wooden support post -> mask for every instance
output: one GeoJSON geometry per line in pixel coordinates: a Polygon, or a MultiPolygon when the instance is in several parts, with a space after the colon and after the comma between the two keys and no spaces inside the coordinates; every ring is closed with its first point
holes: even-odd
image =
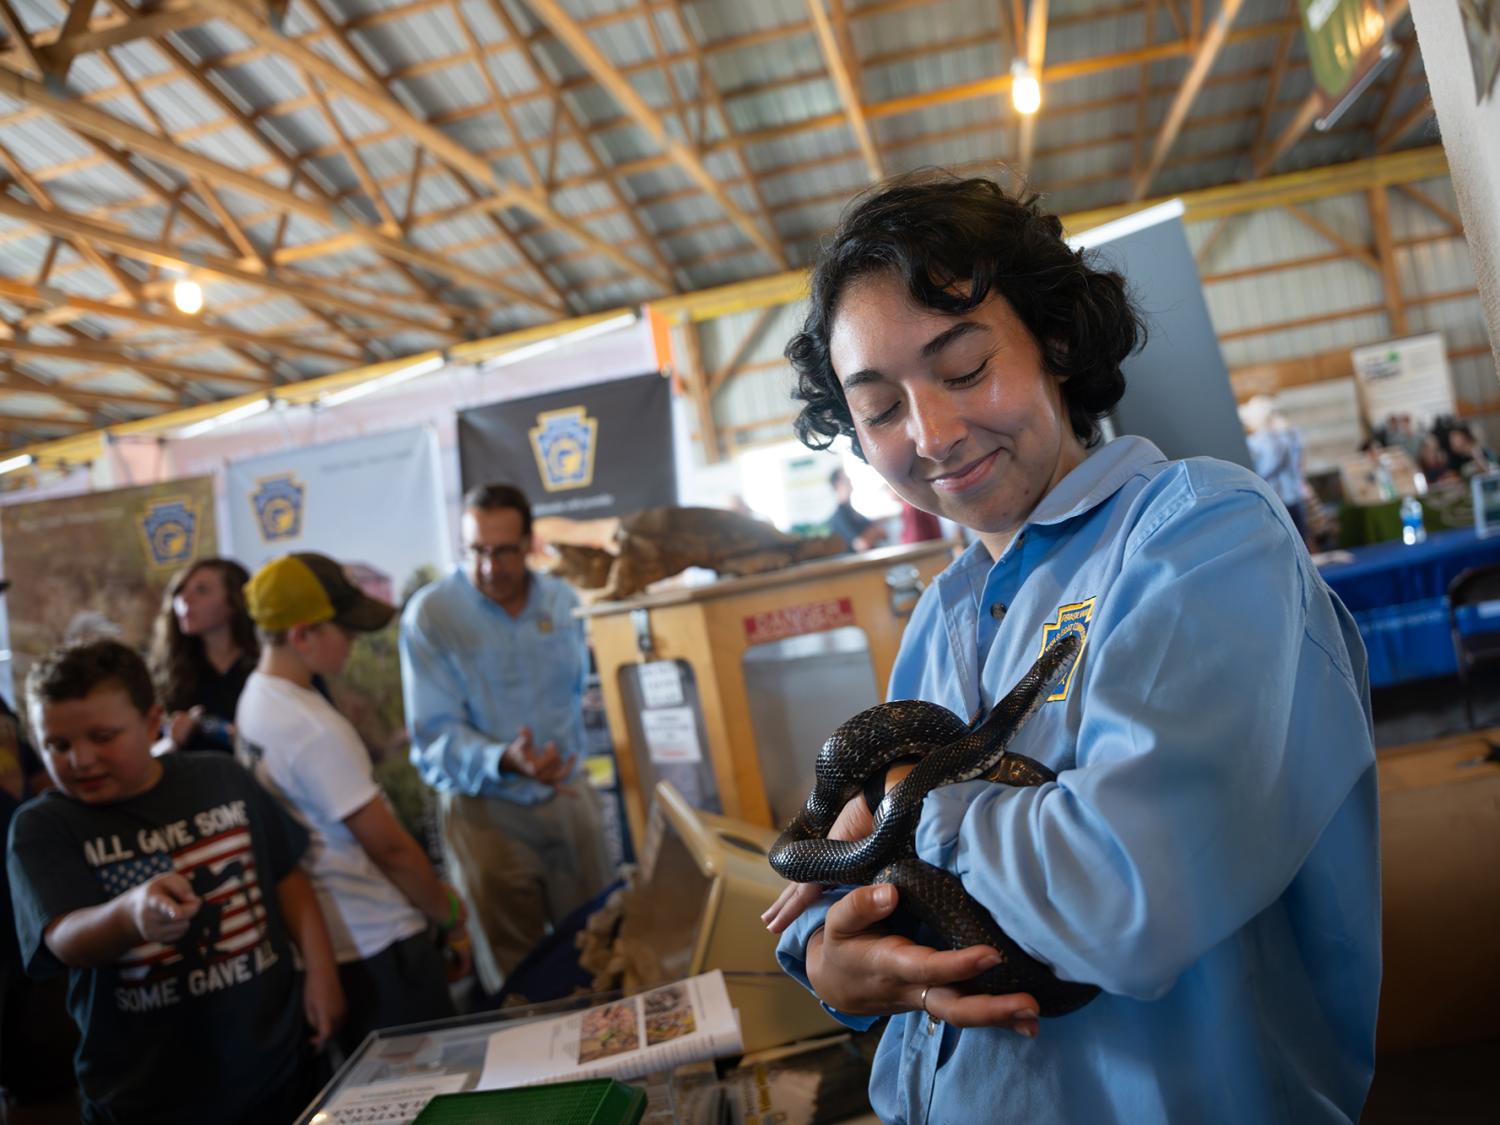
{"type": "Polygon", "coordinates": [[[698,418],[700,439],[707,464],[718,464],[722,459],[723,454],[708,385],[708,374],[703,365],[698,325],[689,319],[681,325],[685,346],[685,353],[689,370],[686,374],[685,385],[694,402],[698,418]]]}
{"type": "Polygon", "coordinates": [[[1385,301],[1393,335],[1399,337],[1408,335],[1408,324],[1405,306],[1400,288],[1399,275],[1390,233],[1387,195],[1382,185],[1367,189],[1367,199],[1376,248],[1376,256],[1379,262],[1384,282],[1385,301]]]}

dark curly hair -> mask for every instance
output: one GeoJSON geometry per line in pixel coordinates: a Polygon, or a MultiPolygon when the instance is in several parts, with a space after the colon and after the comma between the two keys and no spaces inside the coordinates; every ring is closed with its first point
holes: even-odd
{"type": "Polygon", "coordinates": [[[61,646],[52,650],[31,666],[25,684],[27,703],[32,713],[35,728],[40,730],[39,713],[45,705],[84,699],[100,686],[115,686],[125,691],[137,711],[146,715],[156,701],[152,680],[144,660],[132,649],[114,640],[100,639],[61,646]]]}
{"type": "Polygon", "coordinates": [[[846,435],[863,458],[844,393],[829,357],[829,338],[839,301],[852,281],[887,271],[903,281],[914,304],[956,317],[973,310],[995,292],[1008,302],[1037,343],[1046,370],[1059,380],[1073,431],[1086,447],[1100,438],[1099,420],[1122,398],[1125,385],[1119,364],[1145,340],[1145,325],[1127,295],[1124,280],[1118,273],[1094,268],[1063,240],[1060,219],[1040,209],[1037,195],[1011,196],[991,180],[928,170],[891,179],[855,200],[822,250],[811,274],[809,309],[802,330],[790,340],[785,353],[798,377],[792,398],[805,404],[793,425],[799,439],[810,448],[826,449],[837,435],[846,435]]]}
{"type": "Polygon", "coordinates": [[[217,572],[223,582],[231,615],[231,637],[244,658],[252,662],[259,656],[259,645],[254,626],[247,609],[243,588],[250,578],[242,564],[227,558],[206,558],[195,561],[176,573],[166,587],[154,626],[149,659],[151,674],[161,699],[168,712],[184,711],[201,702],[202,688],[208,663],[202,638],[182,634],[173,606],[176,597],[199,570],[208,569],[217,572]]]}

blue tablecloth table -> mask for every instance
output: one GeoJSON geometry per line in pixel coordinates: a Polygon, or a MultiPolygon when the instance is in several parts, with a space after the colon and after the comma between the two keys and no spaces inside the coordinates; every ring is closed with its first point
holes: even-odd
{"type": "MultiPolygon", "coordinates": [[[[1415,680],[1457,675],[1457,666],[1450,633],[1446,589],[1455,576],[1473,566],[1500,563],[1500,535],[1482,539],[1470,528],[1432,533],[1424,543],[1407,546],[1401,542],[1386,542],[1353,549],[1354,561],[1324,566],[1320,573],[1355,617],[1368,652],[1371,687],[1380,688],[1415,680]]],[[[1494,619],[1480,608],[1474,615],[1478,630],[1495,629],[1494,619]]]]}

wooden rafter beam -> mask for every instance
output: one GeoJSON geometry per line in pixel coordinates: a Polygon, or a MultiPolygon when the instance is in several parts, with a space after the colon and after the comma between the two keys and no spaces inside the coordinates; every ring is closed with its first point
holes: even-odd
{"type": "Polygon", "coordinates": [[[61,28],[57,43],[44,52],[45,64],[50,67],[59,82],[64,81],[76,55],[67,52],[66,47],[86,34],[97,0],[71,0],[67,16],[61,28]]]}
{"type": "MultiPolygon", "coordinates": [[[[331,204],[332,200],[308,177],[304,177],[302,168],[283,152],[274,138],[265,137],[238,103],[229,98],[203,71],[168,40],[157,38],[153,46],[231,121],[243,127],[288,175],[287,191],[295,193],[300,183],[331,204]]],[[[326,309],[303,304],[308,313],[336,336],[357,348],[363,358],[370,359],[378,355],[370,339],[353,333],[326,309]]],[[[269,254],[257,251],[255,257],[243,264],[256,270],[268,269],[267,258],[274,264],[279,264],[275,256],[280,249],[292,211],[281,210],[269,254]]],[[[447,315],[455,326],[473,315],[473,310],[467,307],[456,308],[427,294],[422,298],[427,305],[447,315]]],[[[348,235],[349,245],[359,245],[360,241],[356,235],[348,235]]],[[[138,98],[144,99],[140,91],[142,83],[138,81],[134,86],[138,98]]],[[[124,0],[113,0],[117,7],[128,8],[124,0]]],[[[103,145],[105,152],[114,151],[103,145]]]]}
{"type": "Polygon", "coordinates": [[[1376,115],[1372,132],[1378,137],[1385,134],[1398,97],[1405,84],[1406,76],[1418,53],[1414,33],[1402,45],[1400,58],[1386,86],[1380,108],[1376,115]]]}
{"type": "Polygon", "coordinates": [[[701,157],[669,132],[660,116],[648,106],[628,81],[594,44],[587,34],[556,0],[527,0],[527,5],[632,118],[658,143],[671,158],[706,194],[710,196],[752,242],[778,265],[785,267],[788,261],[779,245],[741,210],[703,163],[701,157]]]}
{"type": "Polygon", "coordinates": [[[1188,71],[1159,131],[1147,166],[1131,185],[1131,200],[1138,200],[1144,197],[1171,149],[1226,39],[1242,5],[1242,0],[1223,0],[1219,10],[1192,59],[1188,71]]]}
{"type": "MultiPolygon", "coordinates": [[[[766,230],[776,242],[779,250],[785,257],[785,244],[775,223],[770,205],[766,198],[755,169],[740,138],[740,132],[733,127],[733,121],[718,87],[711,74],[706,54],[697,42],[690,24],[684,12],[685,0],[671,0],[671,9],[677,20],[688,54],[695,61],[701,107],[698,122],[700,135],[706,131],[707,109],[712,109],[723,124],[725,133],[744,172],[744,182],[755,201],[766,230]]],[[[593,147],[587,137],[579,137],[579,143],[592,153],[593,147]]],[[[663,66],[670,69],[672,63],[664,61],[663,66]]],[[[700,139],[700,152],[704,148],[700,139]]]]}
{"type": "Polygon", "coordinates": [[[66,125],[106,143],[117,145],[205,178],[209,183],[248,194],[323,224],[350,232],[376,252],[488,291],[553,312],[558,311],[551,302],[506,284],[487,274],[453,263],[448,256],[416,247],[406,241],[355,222],[329,204],[310,199],[198,153],[77,100],[54,95],[44,84],[0,67],[0,92],[40,107],[66,125]]]}
{"type": "Polygon", "coordinates": [[[311,284],[300,284],[246,270],[234,261],[192,251],[178,249],[72,214],[25,205],[0,193],[0,213],[29,223],[41,230],[64,237],[82,237],[98,245],[107,246],[125,255],[174,270],[203,272],[276,292],[304,303],[351,314],[378,323],[389,323],[451,339],[459,338],[449,325],[420,319],[378,306],[350,299],[311,284]]]}
{"type": "MultiPolygon", "coordinates": [[[[672,292],[678,291],[674,268],[663,252],[658,240],[648,232],[636,208],[626,197],[617,176],[605,164],[595,146],[591,143],[568,101],[561,95],[558,85],[528,52],[520,51],[521,55],[538,85],[550,93],[555,137],[560,125],[576,143],[591,167],[591,182],[602,182],[655,264],[662,286],[672,292]]],[[[505,29],[510,41],[519,47],[525,39],[503,0],[490,0],[489,9],[505,29]]],[[[539,190],[548,198],[557,187],[550,162],[557,155],[554,144],[549,151],[549,169],[539,190]]]]}
{"type": "Polygon", "coordinates": [[[212,16],[198,7],[196,0],[162,0],[153,10],[97,19],[86,29],[69,31],[69,20],[51,36],[44,32],[37,35],[34,40],[47,62],[57,71],[64,71],[78,57],[133,42],[142,38],[159,36],[207,22],[212,16]]]}
{"type": "Polygon", "coordinates": [[[86,390],[57,382],[39,379],[25,371],[8,359],[0,359],[0,385],[12,393],[46,395],[68,405],[90,412],[102,407],[131,408],[157,412],[175,408],[179,404],[176,400],[124,393],[86,390]]]}
{"type": "Polygon", "coordinates": [[[1227,232],[1235,216],[1224,216],[1217,221],[1207,237],[1200,245],[1195,255],[1195,262],[1201,274],[1206,268],[1215,250],[1227,232]]]}
{"type": "Polygon", "coordinates": [[[151,311],[143,308],[102,301],[48,286],[28,285],[7,279],[0,279],[0,298],[37,308],[50,310],[63,309],[80,316],[92,315],[168,329],[175,333],[217,340],[248,344],[271,351],[307,356],[347,363],[358,358],[357,354],[302,341],[285,335],[241,330],[202,316],[193,317],[151,311]]]}
{"type": "MultiPolygon", "coordinates": [[[[1174,43],[1157,44],[1151,52],[1131,52],[1124,55],[1100,56],[1100,63],[1082,59],[1082,69],[1070,63],[1046,70],[1042,78],[1050,84],[1118,67],[1142,66],[1162,58],[1190,56],[1196,45],[1183,39],[1174,43]]],[[[810,117],[786,126],[751,132],[740,131],[725,139],[711,142],[704,147],[705,156],[763,140],[802,134],[844,124],[839,114],[810,117]]],[[[931,105],[940,105],[952,100],[1005,93],[1009,87],[1009,75],[986,80],[979,86],[968,84],[937,91],[931,105]]],[[[1278,20],[1236,29],[1229,37],[1230,44],[1255,42],[1265,37],[1299,32],[1300,24],[1294,20],[1278,20]]],[[[513,104],[552,98],[558,89],[570,90],[594,83],[588,76],[556,85],[544,82],[537,93],[512,98],[513,104]]],[[[619,163],[615,166],[617,177],[660,168],[671,163],[663,154],[619,163]]],[[[439,125],[459,124],[490,111],[483,103],[433,116],[432,123],[439,125]]],[[[756,96],[794,81],[805,81],[807,75],[735,88],[725,94],[725,99],[756,96]]],[[[630,120],[623,115],[616,119],[595,121],[579,141],[587,152],[591,141],[630,120]]],[[[908,99],[899,99],[881,108],[880,102],[867,107],[867,115],[877,116],[886,111],[905,112],[928,107],[928,103],[907,105],[908,99]]],[[[406,135],[393,127],[363,135],[361,144],[385,143],[406,135]]],[[[492,162],[516,156],[515,146],[498,146],[482,154],[492,162]]],[[[552,186],[559,190],[593,180],[592,173],[567,177],[552,186]]],[[[810,23],[778,27],[766,42],[784,38],[797,25],[811,35],[810,23]]],[[[276,113],[312,105],[311,98],[278,103],[276,113]]],[[[335,153],[330,146],[319,146],[298,155],[303,158],[324,157],[335,153]]],[[[621,68],[627,75],[640,74],[659,65],[654,61],[621,68]]],[[[57,172],[85,170],[89,160],[60,166],[57,172]]],[[[1060,27],[1080,18],[1059,16],[1048,21],[1051,27],[1060,27]]],[[[1056,106],[1049,112],[1055,115],[1074,111],[1074,104],[1056,106]]],[[[99,91],[86,96],[105,100],[119,91],[99,91]]],[[[716,50],[734,45],[739,37],[709,45],[716,50]]],[[[184,140],[207,130],[205,126],[183,132],[184,140]]],[[[690,52],[671,56],[674,61],[689,60],[690,52]]],[[[860,19],[866,13],[855,10],[850,19],[860,19]]],[[[140,85],[148,85],[154,79],[144,79],[140,85]]],[[[1215,76],[1206,85],[1220,81],[1215,76]]],[[[895,141],[883,147],[895,148],[895,141]]]]}
{"type": "Polygon", "coordinates": [[[723,452],[709,388],[709,375],[703,364],[698,324],[689,321],[681,326],[688,370],[685,382],[696,411],[700,439],[707,463],[716,464],[722,460],[723,452]]]}
{"type": "MultiPolygon", "coordinates": [[[[406,109],[383,86],[375,87],[266,23],[252,7],[237,0],[199,0],[205,8],[262,46],[324,82],[328,88],[382,115],[443,162],[496,192],[502,206],[515,206],[531,214],[537,221],[560,231],[657,284],[665,286],[665,281],[639,262],[554,210],[541,191],[504,182],[483,157],[476,155],[442,131],[406,109]]],[[[533,304],[539,299],[532,295],[528,300],[533,304]]]]}
{"type": "Polygon", "coordinates": [[[1382,266],[1370,249],[1354,244],[1335,230],[1296,204],[1287,204],[1284,209],[1296,221],[1342,251],[1345,256],[1359,262],[1376,273],[1382,273],[1382,266]]]}
{"type": "Polygon", "coordinates": [[[94,429],[97,424],[92,420],[58,415],[0,414],[0,432],[11,433],[28,433],[46,430],[60,430],[71,433],[94,429]]]}
{"type": "Polygon", "coordinates": [[[1307,97],[1268,148],[1252,158],[1252,179],[1263,179],[1281,158],[1303,137],[1321,112],[1322,100],[1316,91],[1307,97]]]}
{"type": "MultiPolygon", "coordinates": [[[[1449,167],[1440,145],[1360,161],[1290,173],[1255,182],[1231,184],[1177,194],[1186,206],[1185,221],[1209,220],[1336,195],[1362,191],[1375,184],[1409,183],[1445,176],[1449,167]]],[[[649,303],[652,310],[676,324],[688,319],[702,320],[806,299],[806,271],[794,270],[649,303]]],[[[1150,200],[1061,215],[1065,230],[1076,234],[1167,200],[1150,200]]]]}
{"type": "MultiPolygon", "coordinates": [[[[1179,39],[1158,44],[1059,63],[1045,67],[1038,77],[1045,89],[1060,82],[1153,62],[1194,55],[1200,46],[1191,40],[1179,39]]],[[[1010,93],[1011,75],[1007,73],[943,88],[866,104],[866,114],[873,119],[917,112],[958,101],[1010,93]]],[[[1232,31],[1226,40],[1228,44],[1253,41],[1286,29],[1283,21],[1232,31]]]]}
{"type": "Polygon", "coordinates": [[[1379,154],[1390,151],[1399,140],[1415,125],[1431,116],[1434,110],[1431,94],[1427,93],[1392,125],[1387,133],[1377,138],[1376,150],[1379,154]]]}
{"type": "Polygon", "coordinates": [[[735,352],[724,366],[709,375],[707,393],[710,401],[719,390],[740,371],[750,351],[761,337],[769,323],[778,311],[778,306],[769,306],[761,311],[737,346],[735,352]]]}
{"type": "Polygon", "coordinates": [[[50,74],[50,66],[42,56],[16,13],[9,0],[0,0],[0,26],[3,26],[11,43],[19,45],[26,63],[36,74],[39,79],[50,74]]]}
{"type": "Polygon", "coordinates": [[[861,93],[851,71],[854,59],[846,60],[823,0],[808,0],[808,6],[826,68],[842,103],[849,123],[872,181],[882,180],[885,175],[881,158],[863,108],[861,93]]]}
{"type": "MultiPolygon", "coordinates": [[[[1134,110],[1135,119],[1131,147],[1131,179],[1135,178],[1139,173],[1144,157],[1143,147],[1149,110],[1151,87],[1151,66],[1143,63],[1139,71],[1134,110]]],[[[1148,0],[1144,17],[1144,46],[1151,46],[1156,40],[1156,19],[1159,0],[1148,0]]]]}
{"type": "MultiPolygon", "coordinates": [[[[343,50],[344,54],[365,77],[379,89],[389,90],[389,79],[378,71],[352,41],[348,31],[336,23],[318,0],[308,0],[308,6],[321,26],[330,34],[343,50]]],[[[497,215],[490,213],[489,218],[500,240],[525,263],[541,287],[561,310],[569,305],[567,295],[555,283],[537,258],[520,239],[515,236],[497,215]]],[[[467,176],[458,176],[456,180],[471,199],[482,195],[467,176]]],[[[509,109],[499,105],[500,113],[511,130],[513,140],[519,143],[520,137],[509,109]]],[[[460,9],[454,6],[453,17],[472,40],[472,33],[460,9]]],[[[352,143],[344,146],[346,158],[352,163],[360,159],[352,143]]],[[[479,67],[491,89],[498,93],[487,67],[481,63],[479,67]]],[[[370,181],[366,192],[380,195],[380,185],[366,174],[370,181]]],[[[413,163],[420,166],[420,160],[427,150],[419,146],[413,163]]],[[[308,74],[307,81],[311,88],[318,79],[308,74]]],[[[398,225],[397,230],[404,234],[408,228],[398,225]]],[[[416,284],[421,284],[416,278],[409,278],[416,284]]]]}
{"type": "Polygon", "coordinates": [[[1289,65],[1292,45],[1295,40],[1295,32],[1289,31],[1284,33],[1279,40],[1264,104],[1258,117],[1250,147],[1252,155],[1261,151],[1264,143],[1271,116],[1276,106],[1282,84],[1289,65]]]}
{"type": "Polygon", "coordinates": [[[215,369],[190,367],[105,348],[82,345],[63,345],[41,344],[28,340],[0,338],[0,352],[8,352],[17,356],[95,364],[116,368],[126,368],[146,374],[154,374],[189,385],[208,380],[250,387],[263,387],[271,385],[272,379],[238,372],[226,372],[215,369]]]}
{"type": "Polygon", "coordinates": [[[1435,200],[1426,192],[1414,185],[1405,183],[1393,185],[1397,191],[1411,199],[1430,213],[1445,223],[1449,234],[1463,238],[1463,225],[1460,216],[1454,211],[1435,200]]]}
{"type": "Polygon", "coordinates": [[[1382,186],[1371,186],[1366,195],[1378,266],[1382,274],[1385,303],[1393,336],[1400,337],[1408,334],[1408,320],[1400,283],[1399,271],[1391,236],[1386,188],[1382,186]]]}

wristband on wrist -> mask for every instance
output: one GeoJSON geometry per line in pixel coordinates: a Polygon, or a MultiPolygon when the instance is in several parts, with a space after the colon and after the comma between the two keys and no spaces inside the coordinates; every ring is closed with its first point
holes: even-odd
{"type": "Polygon", "coordinates": [[[450,888],[446,890],[449,908],[447,918],[436,923],[439,929],[445,933],[454,929],[458,924],[461,911],[461,900],[455,891],[450,888]]]}

